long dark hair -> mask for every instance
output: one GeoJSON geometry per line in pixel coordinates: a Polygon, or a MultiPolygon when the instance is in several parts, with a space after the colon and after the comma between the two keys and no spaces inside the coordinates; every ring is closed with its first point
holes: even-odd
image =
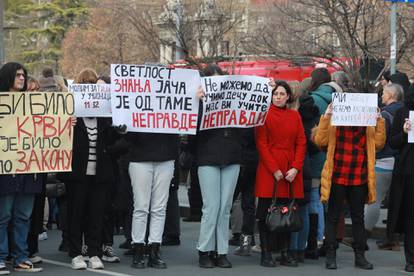
{"type": "Polygon", "coordinates": [[[308,88],[308,92],[314,91],[319,88],[320,85],[331,82],[331,76],[329,72],[326,68],[317,68],[313,70],[311,74],[311,82],[309,87],[308,88]]]}
{"type": "Polygon", "coordinates": [[[227,72],[223,71],[217,64],[213,63],[209,63],[202,71],[202,75],[206,77],[216,75],[214,74],[221,75],[227,75],[227,72]]]}
{"type": "Polygon", "coordinates": [[[26,91],[27,89],[27,71],[24,67],[24,66],[19,63],[15,62],[10,62],[3,65],[0,70],[0,92],[5,92],[9,91],[13,88],[16,76],[16,72],[19,70],[23,70],[25,75],[25,79],[23,89],[22,87],[21,91],[26,91]]]}
{"type": "Polygon", "coordinates": [[[288,104],[294,102],[295,99],[294,99],[292,90],[289,84],[285,81],[281,80],[277,80],[276,82],[275,80],[275,86],[272,91],[272,93],[280,86],[284,87],[286,91],[287,95],[288,93],[289,98],[286,103],[288,104]]]}

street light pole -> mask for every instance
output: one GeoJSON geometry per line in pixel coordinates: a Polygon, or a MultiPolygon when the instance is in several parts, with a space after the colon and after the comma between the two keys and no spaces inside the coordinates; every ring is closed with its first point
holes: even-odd
{"type": "Polygon", "coordinates": [[[397,45],[397,34],[396,30],[397,28],[396,24],[397,18],[397,4],[394,0],[391,5],[391,33],[390,54],[390,68],[391,74],[395,74],[396,72],[396,65],[397,45]]]}

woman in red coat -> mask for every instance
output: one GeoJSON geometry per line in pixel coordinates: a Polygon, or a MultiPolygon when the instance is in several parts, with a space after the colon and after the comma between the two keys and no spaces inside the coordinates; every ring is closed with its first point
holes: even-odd
{"type": "MultiPolygon", "coordinates": [[[[283,81],[277,81],[272,93],[272,103],[264,125],[256,128],[256,143],[259,154],[259,162],[256,179],[256,195],[259,199],[256,217],[257,216],[262,250],[261,263],[262,266],[272,267],[276,265],[271,254],[272,249],[270,244],[271,236],[275,234],[268,231],[265,221],[268,210],[272,201],[272,194],[275,181],[277,181],[277,188],[276,192],[277,202],[283,204],[288,202],[289,194],[289,187],[292,187],[292,196],[299,199],[304,197],[302,173],[302,167],[306,150],[306,140],[302,123],[299,113],[286,107],[287,103],[293,102],[292,91],[289,85],[283,81]]],[[[290,233],[280,233],[283,237],[278,236],[278,240],[284,241],[281,253],[282,253],[281,264],[291,266],[297,266],[296,261],[287,254],[290,238],[290,233]]]]}

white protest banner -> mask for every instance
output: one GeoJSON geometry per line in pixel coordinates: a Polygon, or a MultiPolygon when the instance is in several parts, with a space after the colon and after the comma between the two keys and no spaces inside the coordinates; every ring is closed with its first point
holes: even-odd
{"type": "Polygon", "coordinates": [[[202,83],[206,92],[206,96],[203,102],[203,115],[200,130],[218,128],[235,127],[244,128],[258,126],[264,124],[267,112],[271,102],[271,87],[268,86],[269,79],[267,78],[252,76],[245,76],[227,75],[225,76],[220,76],[206,77],[202,78],[202,83]]]}
{"type": "Polygon", "coordinates": [[[70,92],[74,92],[75,106],[75,117],[111,117],[111,105],[110,84],[71,84],[68,88],[70,92]]]}
{"type": "Polygon", "coordinates": [[[113,125],[127,125],[127,130],[133,132],[161,133],[180,134],[195,134],[197,129],[197,123],[199,99],[195,97],[197,90],[200,85],[200,79],[199,72],[195,70],[167,68],[158,66],[140,65],[111,64],[111,94],[113,125]]]}
{"type": "Polygon", "coordinates": [[[332,103],[333,113],[331,121],[332,125],[337,126],[376,126],[378,107],[378,95],[373,93],[332,93],[332,103]]]}
{"type": "Polygon", "coordinates": [[[74,113],[73,105],[74,101],[73,94],[69,92],[2,92],[0,95],[0,174],[9,174],[32,173],[66,171],[71,171],[72,157],[72,142],[73,136],[72,117],[74,113]]]}
{"type": "Polygon", "coordinates": [[[408,143],[414,143],[414,111],[409,111],[409,120],[410,120],[412,124],[412,128],[411,129],[408,133],[408,143]]]}

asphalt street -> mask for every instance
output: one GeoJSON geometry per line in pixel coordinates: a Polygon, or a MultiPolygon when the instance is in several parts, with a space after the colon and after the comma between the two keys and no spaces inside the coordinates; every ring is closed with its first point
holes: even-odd
{"type": "MultiPolygon", "coordinates": [[[[44,263],[42,265],[45,270],[38,275],[51,275],[55,276],[78,275],[88,276],[111,275],[115,276],[138,275],[149,275],[194,276],[201,275],[205,276],[230,275],[244,276],[261,275],[337,275],[352,276],[363,275],[414,275],[414,273],[407,273],[403,270],[404,266],[403,251],[398,252],[382,251],[377,250],[373,239],[369,241],[371,250],[367,252],[367,257],[375,266],[374,271],[364,271],[353,267],[353,253],[351,249],[341,244],[338,254],[338,263],[339,269],[335,271],[329,271],[324,268],[324,259],[314,261],[308,260],[297,268],[291,268],[279,266],[275,268],[266,268],[259,266],[260,255],[256,253],[249,257],[240,257],[233,254],[234,247],[230,247],[229,259],[233,264],[233,268],[229,269],[218,268],[208,269],[202,269],[197,266],[198,256],[195,248],[199,229],[199,223],[182,223],[181,246],[163,247],[162,250],[163,256],[168,265],[167,270],[157,270],[152,268],[148,268],[141,270],[134,269],[130,267],[132,257],[122,256],[123,250],[119,249],[118,245],[124,240],[122,236],[115,236],[115,250],[121,257],[121,262],[118,264],[109,264],[105,263],[105,270],[101,270],[93,271],[89,270],[81,271],[75,271],[70,268],[70,258],[64,253],[57,250],[60,240],[60,232],[57,230],[48,231],[49,239],[39,242],[40,254],[44,259],[44,263]]],[[[13,272],[13,275],[24,274],[24,273],[13,272]]]]}

